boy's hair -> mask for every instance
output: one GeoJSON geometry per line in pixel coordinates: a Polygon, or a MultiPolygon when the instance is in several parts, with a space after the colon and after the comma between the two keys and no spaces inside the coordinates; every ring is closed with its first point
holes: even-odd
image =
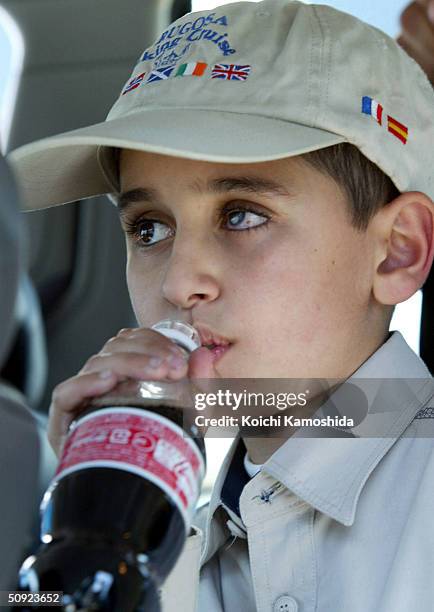
{"type": "Polygon", "coordinates": [[[327,176],[331,177],[343,191],[347,198],[351,224],[360,231],[366,230],[370,220],[380,208],[401,194],[390,178],[372,162],[360,152],[358,148],[348,143],[344,143],[313,151],[300,156],[307,163],[327,176]]]}

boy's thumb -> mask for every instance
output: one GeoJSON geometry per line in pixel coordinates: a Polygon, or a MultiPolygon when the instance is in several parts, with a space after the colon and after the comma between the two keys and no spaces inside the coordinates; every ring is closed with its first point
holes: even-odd
{"type": "Polygon", "coordinates": [[[214,356],[210,349],[204,347],[200,347],[190,354],[189,364],[188,377],[194,379],[203,379],[216,378],[217,376],[213,366],[214,356]]]}

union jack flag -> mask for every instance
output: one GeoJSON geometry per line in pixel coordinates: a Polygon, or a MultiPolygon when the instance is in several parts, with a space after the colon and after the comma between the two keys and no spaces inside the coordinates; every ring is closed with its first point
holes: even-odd
{"type": "Polygon", "coordinates": [[[251,69],[251,65],[216,64],[212,70],[211,78],[216,78],[230,80],[239,80],[243,81],[247,79],[251,69]]]}
{"type": "Polygon", "coordinates": [[[146,73],[146,72],[143,73],[131,79],[122,92],[122,96],[123,95],[136,88],[141,84],[146,73]]]}
{"type": "Polygon", "coordinates": [[[152,70],[146,82],[146,83],[157,82],[155,81],[165,80],[169,78],[171,74],[175,67],[173,64],[172,66],[164,68],[156,69],[152,70]]]}

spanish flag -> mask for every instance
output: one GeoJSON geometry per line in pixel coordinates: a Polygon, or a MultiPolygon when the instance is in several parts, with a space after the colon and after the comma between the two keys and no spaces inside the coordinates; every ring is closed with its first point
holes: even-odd
{"type": "Polygon", "coordinates": [[[398,138],[404,144],[406,144],[408,137],[408,128],[389,115],[387,117],[388,127],[388,131],[398,138]]]}

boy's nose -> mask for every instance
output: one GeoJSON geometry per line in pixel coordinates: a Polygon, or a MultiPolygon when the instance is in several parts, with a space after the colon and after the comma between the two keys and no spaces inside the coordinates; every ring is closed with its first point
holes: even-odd
{"type": "Polygon", "coordinates": [[[184,237],[182,244],[177,236],[174,242],[172,251],[162,283],[162,294],[164,298],[176,306],[183,308],[191,308],[199,302],[214,301],[219,295],[221,290],[218,278],[218,267],[216,254],[212,252],[211,241],[199,240],[190,237],[184,237]]]}

